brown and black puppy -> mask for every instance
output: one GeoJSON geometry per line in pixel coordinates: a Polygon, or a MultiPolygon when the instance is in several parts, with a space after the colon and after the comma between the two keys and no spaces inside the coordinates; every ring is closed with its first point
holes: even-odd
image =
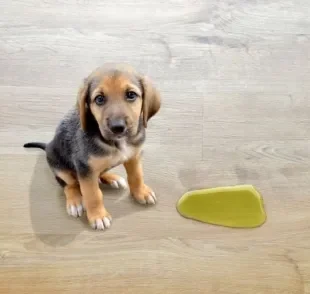
{"type": "Polygon", "coordinates": [[[49,143],[26,143],[24,147],[37,147],[46,150],[47,161],[54,173],[58,182],[64,187],[67,205],[67,210],[70,215],[77,217],[82,215],[84,207],[86,211],[89,222],[93,228],[101,230],[110,227],[112,218],[104,206],[102,193],[99,187],[99,180],[115,187],[126,187],[126,181],[117,175],[106,172],[117,165],[123,164],[126,170],[128,182],[131,194],[140,204],[154,204],[156,200],[155,193],[144,183],[141,159],[141,149],[145,139],[145,130],[149,119],[159,111],[161,102],[160,95],[149,79],[141,75],[131,68],[124,66],[105,66],[97,69],[85,79],[79,91],[77,104],[75,108],[66,115],[56,130],[53,140],[49,143]]]}

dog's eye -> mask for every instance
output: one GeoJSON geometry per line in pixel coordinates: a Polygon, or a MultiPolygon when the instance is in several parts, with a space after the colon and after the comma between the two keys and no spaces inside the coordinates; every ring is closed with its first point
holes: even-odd
{"type": "Polygon", "coordinates": [[[129,91],[127,92],[126,93],[126,99],[131,102],[135,101],[138,95],[133,91],[129,91]]]}
{"type": "Polygon", "coordinates": [[[95,103],[98,105],[103,105],[105,102],[105,97],[103,95],[99,95],[95,97],[95,103]]]}

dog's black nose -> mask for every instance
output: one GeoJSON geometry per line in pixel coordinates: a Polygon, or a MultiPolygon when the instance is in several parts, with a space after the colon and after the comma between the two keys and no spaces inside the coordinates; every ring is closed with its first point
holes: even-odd
{"type": "Polygon", "coordinates": [[[108,121],[108,126],[113,133],[117,135],[123,134],[126,130],[126,125],[125,120],[121,119],[113,119],[108,121]]]}

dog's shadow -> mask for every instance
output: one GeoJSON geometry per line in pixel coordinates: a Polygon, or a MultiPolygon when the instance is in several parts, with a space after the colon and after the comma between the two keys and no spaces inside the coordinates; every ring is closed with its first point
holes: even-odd
{"type": "MultiPolygon", "coordinates": [[[[87,221],[85,214],[80,218],[75,218],[67,215],[65,197],[63,190],[56,181],[53,174],[48,166],[44,155],[40,155],[35,166],[30,187],[30,215],[34,232],[39,240],[48,245],[53,247],[64,246],[75,240],[76,236],[87,230],[92,230],[87,221]]],[[[111,213],[114,220],[130,215],[146,208],[135,203],[129,195],[129,191],[114,189],[102,186],[104,194],[104,203],[107,210],[111,213]]]]}

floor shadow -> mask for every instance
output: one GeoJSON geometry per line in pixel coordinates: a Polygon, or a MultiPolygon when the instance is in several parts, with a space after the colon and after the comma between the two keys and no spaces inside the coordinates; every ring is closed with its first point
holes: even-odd
{"type": "Polygon", "coordinates": [[[84,228],[76,219],[70,218],[66,215],[65,202],[63,191],[57,183],[46,161],[45,154],[39,156],[36,164],[34,168],[30,189],[30,215],[33,229],[38,239],[39,239],[44,243],[48,245],[57,247],[60,246],[64,246],[73,241],[75,238],[84,228]]]}
{"type": "MultiPolygon", "coordinates": [[[[86,230],[92,231],[87,221],[85,214],[80,218],[76,219],[67,215],[65,204],[65,198],[63,190],[56,181],[46,161],[45,154],[39,156],[34,169],[30,189],[30,215],[33,229],[38,239],[47,245],[55,247],[65,246],[75,240],[76,236],[86,230]]],[[[129,195],[129,191],[113,189],[105,186],[101,186],[104,194],[104,202],[107,209],[111,214],[114,220],[120,218],[133,214],[146,209],[145,207],[135,203],[129,195]]]]}

